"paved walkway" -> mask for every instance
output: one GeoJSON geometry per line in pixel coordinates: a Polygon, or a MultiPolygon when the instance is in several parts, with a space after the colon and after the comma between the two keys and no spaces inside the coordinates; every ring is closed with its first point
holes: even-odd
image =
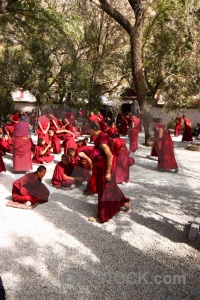
{"type": "MultiPolygon", "coordinates": [[[[179,173],[161,173],[153,170],[156,165],[156,161],[147,159],[146,155],[150,154],[150,148],[144,147],[140,144],[139,149],[133,156],[136,163],[131,169],[131,182],[121,187],[127,197],[131,197],[132,208],[130,213],[121,212],[108,222],[103,224],[88,223],[87,218],[96,213],[97,196],[86,197],[81,194],[84,187],[70,191],[57,190],[49,185],[54,167],[54,165],[47,165],[48,172],[44,180],[51,192],[49,204],[40,205],[31,211],[9,208],[5,206],[11,195],[12,182],[21,175],[12,174],[12,163],[11,156],[7,155],[4,159],[8,172],[0,174],[0,191],[1,195],[0,208],[0,273],[6,290],[7,300],[23,300],[98,299],[127,300],[200,299],[200,287],[199,282],[200,266],[199,243],[189,244],[187,237],[188,223],[200,214],[200,152],[193,152],[183,149],[187,145],[180,142],[180,138],[175,138],[175,152],[179,167],[179,173]]],[[[140,133],[140,143],[144,141],[144,136],[140,133]]],[[[56,155],[56,162],[60,160],[60,155],[56,155]]]]}

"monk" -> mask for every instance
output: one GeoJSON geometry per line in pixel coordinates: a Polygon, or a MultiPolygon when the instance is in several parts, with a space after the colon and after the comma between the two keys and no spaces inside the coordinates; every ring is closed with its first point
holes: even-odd
{"type": "Polygon", "coordinates": [[[2,150],[0,150],[0,174],[2,172],[6,172],[6,168],[2,157],[2,150]]]}
{"type": "Polygon", "coordinates": [[[132,115],[130,126],[129,135],[130,139],[129,150],[132,150],[130,151],[134,152],[138,150],[138,138],[140,129],[140,125],[141,123],[139,118],[138,118],[134,115],[133,117],[132,115]]]}
{"type": "Polygon", "coordinates": [[[127,130],[128,122],[127,115],[124,113],[122,113],[121,116],[121,123],[118,129],[119,129],[119,134],[125,136],[127,135],[128,129],[127,130]]]}
{"type": "Polygon", "coordinates": [[[101,131],[105,130],[104,129],[104,125],[105,121],[104,117],[99,110],[97,114],[98,118],[98,122],[100,126],[101,131]]]}
{"type": "Polygon", "coordinates": [[[113,138],[114,146],[114,150],[116,157],[116,167],[115,165],[116,180],[117,184],[127,182],[125,183],[129,182],[130,168],[133,164],[134,166],[134,158],[132,157],[130,157],[130,151],[127,149],[125,140],[117,136],[113,138]]]}
{"type": "Polygon", "coordinates": [[[54,116],[51,114],[50,114],[49,118],[50,124],[49,129],[54,131],[55,133],[59,128],[58,119],[54,116]]]}
{"type": "Polygon", "coordinates": [[[54,154],[57,154],[61,152],[61,145],[60,140],[54,131],[50,129],[49,132],[49,138],[53,151],[54,154]]]}
{"type": "MultiPolygon", "coordinates": [[[[111,126],[111,128],[110,126],[107,130],[107,134],[110,136],[108,137],[111,137],[117,134],[118,132],[118,130],[114,122],[113,122],[111,126]]],[[[102,129],[101,131],[103,131],[102,129]]]]}
{"type": "Polygon", "coordinates": [[[163,171],[167,171],[174,170],[177,174],[178,170],[178,166],[174,155],[174,146],[170,133],[165,127],[162,120],[159,118],[153,120],[155,129],[155,135],[153,148],[158,157],[158,164],[156,168],[156,170],[163,171]]]}
{"type": "Polygon", "coordinates": [[[12,137],[14,132],[14,128],[15,126],[19,121],[19,115],[17,114],[13,114],[11,117],[11,122],[7,124],[6,123],[3,128],[4,134],[5,132],[8,136],[12,137]]]}
{"type": "Polygon", "coordinates": [[[12,153],[12,139],[7,134],[3,134],[2,138],[0,138],[0,149],[5,153],[12,153]]]}
{"type": "Polygon", "coordinates": [[[95,112],[91,112],[89,117],[88,117],[90,122],[94,122],[98,123],[99,121],[99,117],[98,116],[93,113],[95,112]]]}
{"type": "Polygon", "coordinates": [[[74,148],[69,148],[68,151],[69,160],[74,166],[73,172],[72,175],[76,177],[77,176],[81,177],[86,181],[88,181],[90,172],[89,173],[89,169],[91,172],[92,168],[92,164],[91,161],[84,153],[80,151],[78,155],[74,148]]]}
{"type": "Polygon", "coordinates": [[[43,166],[39,166],[36,172],[29,173],[17,180],[13,183],[12,194],[12,200],[16,202],[24,203],[26,206],[30,206],[34,203],[38,202],[40,203],[44,203],[48,201],[49,194],[49,190],[46,187],[42,182],[42,178],[45,176],[46,172],[46,168],[43,166]]]}
{"type": "Polygon", "coordinates": [[[22,115],[19,122],[15,125],[14,129],[13,138],[13,169],[15,172],[22,171],[28,171],[32,169],[32,153],[31,149],[33,144],[29,134],[30,124],[24,120],[26,120],[26,119],[24,115],[22,115]]]}
{"type": "Polygon", "coordinates": [[[40,138],[44,139],[47,144],[49,143],[49,137],[48,133],[50,126],[50,121],[48,117],[46,115],[49,115],[47,114],[45,115],[42,115],[42,116],[38,118],[38,129],[37,131],[38,135],[38,139],[40,138]]]}
{"type": "Polygon", "coordinates": [[[191,122],[189,118],[186,118],[185,114],[184,116],[183,114],[184,130],[182,140],[182,142],[189,142],[193,140],[192,135],[192,126],[191,122]]]}
{"type": "Polygon", "coordinates": [[[92,222],[99,222],[103,223],[108,221],[116,214],[121,211],[120,210],[123,205],[128,213],[130,209],[130,199],[125,197],[124,195],[117,185],[116,181],[116,177],[113,162],[113,155],[111,151],[112,147],[112,143],[111,140],[107,134],[100,131],[100,126],[96,123],[91,123],[91,134],[96,136],[95,143],[93,163],[93,168],[92,172],[96,175],[96,185],[98,196],[98,213],[96,217],[90,217],[88,220],[92,222]]]}
{"type": "Polygon", "coordinates": [[[182,119],[178,113],[177,116],[175,120],[175,125],[174,136],[179,136],[180,134],[180,132],[182,128],[182,119]]]}
{"type": "Polygon", "coordinates": [[[67,154],[63,154],[61,158],[61,160],[55,167],[52,179],[52,186],[56,187],[58,189],[60,188],[66,190],[71,189],[73,189],[77,186],[75,185],[80,185],[84,180],[85,179],[79,176],[72,176],[72,175],[74,168],[73,164],[69,161],[69,157],[67,154]]]}
{"type": "Polygon", "coordinates": [[[49,163],[53,161],[55,157],[51,153],[50,149],[52,146],[50,141],[49,144],[46,144],[44,139],[40,138],[38,139],[38,143],[35,147],[33,158],[33,163],[42,164],[49,163]]]}

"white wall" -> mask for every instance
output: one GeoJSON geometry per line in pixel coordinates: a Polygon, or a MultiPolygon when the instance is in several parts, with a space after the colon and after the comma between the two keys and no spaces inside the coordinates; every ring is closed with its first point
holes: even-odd
{"type": "Polygon", "coordinates": [[[151,110],[152,115],[156,118],[157,117],[161,117],[164,121],[168,121],[175,120],[175,119],[178,113],[182,118],[182,115],[186,115],[189,118],[191,122],[193,127],[195,127],[197,123],[200,123],[200,110],[196,109],[186,109],[182,111],[178,110],[172,112],[168,112],[166,111],[162,108],[157,107],[153,107],[151,110]]]}

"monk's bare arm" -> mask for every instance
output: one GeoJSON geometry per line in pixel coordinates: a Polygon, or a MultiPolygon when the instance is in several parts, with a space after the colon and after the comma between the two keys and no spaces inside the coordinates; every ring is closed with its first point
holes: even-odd
{"type": "Polygon", "coordinates": [[[107,159],[107,164],[106,174],[105,176],[107,181],[108,179],[108,182],[111,178],[111,169],[113,160],[113,156],[110,150],[110,147],[106,144],[100,144],[99,147],[103,150],[106,155],[107,159]]]}
{"type": "Polygon", "coordinates": [[[49,143],[47,147],[42,151],[41,150],[41,155],[44,155],[47,151],[50,147],[51,149],[51,143],[49,143]]]}
{"type": "Polygon", "coordinates": [[[92,161],[84,152],[80,152],[78,155],[79,157],[85,159],[88,163],[90,167],[90,170],[92,170],[92,161]]]}

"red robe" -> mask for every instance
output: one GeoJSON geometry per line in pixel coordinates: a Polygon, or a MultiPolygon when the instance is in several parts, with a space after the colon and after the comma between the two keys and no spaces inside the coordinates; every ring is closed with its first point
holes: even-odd
{"type": "Polygon", "coordinates": [[[134,164],[134,160],[132,157],[130,160],[130,152],[127,148],[126,146],[126,142],[123,139],[119,138],[115,138],[114,141],[115,146],[116,162],[115,170],[116,176],[116,182],[119,183],[125,182],[129,182],[130,166],[134,164]],[[133,162],[130,161],[133,160],[133,162]]]}
{"type": "Polygon", "coordinates": [[[137,128],[132,128],[134,127],[130,128],[129,134],[130,138],[129,151],[130,149],[133,153],[134,152],[138,150],[138,134],[139,132],[137,128]]]}
{"type": "Polygon", "coordinates": [[[14,137],[13,140],[13,170],[16,171],[28,171],[32,169],[32,158],[31,160],[32,154],[32,150],[31,152],[32,144],[32,140],[28,137],[14,137]]]}
{"type": "Polygon", "coordinates": [[[98,217],[101,222],[105,222],[112,218],[115,214],[119,212],[121,207],[125,205],[123,204],[130,201],[130,200],[124,196],[124,195],[117,185],[116,181],[116,177],[114,168],[112,166],[111,177],[111,181],[107,182],[105,178],[106,171],[107,165],[107,160],[106,156],[103,151],[99,149],[99,144],[107,144],[112,150],[112,143],[109,137],[106,133],[101,133],[97,137],[95,141],[95,148],[94,152],[93,167],[93,172],[96,176],[96,187],[98,195],[98,217]]]}
{"type": "Polygon", "coordinates": [[[175,136],[179,136],[180,134],[181,128],[182,130],[182,118],[177,116],[175,122],[176,123],[175,126],[174,134],[175,136]]]}
{"type": "Polygon", "coordinates": [[[52,120],[50,120],[50,128],[49,129],[54,131],[55,132],[59,129],[57,127],[60,127],[58,125],[58,119],[54,116],[53,115],[52,120]],[[55,124],[53,123],[55,122],[57,126],[56,128],[55,124]]]}
{"type": "Polygon", "coordinates": [[[44,145],[36,145],[34,151],[33,160],[32,158],[33,162],[34,163],[41,164],[45,163],[49,163],[53,161],[55,156],[51,155],[51,153],[50,149],[47,150],[45,154],[42,155],[42,151],[44,151],[44,150],[47,146],[47,144],[44,145]]]}
{"type": "Polygon", "coordinates": [[[49,190],[46,187],[40,180],[36,178],[36,174],[34,171],[33,173],[29,173],[20,178],[13,183],[12,193],[12,197],[13,201],[22,202],[30,201],[32,203],[37,203],[35,202],[43,203],[48,201],[49,194],[49,190]]]}
{"type": "Polygon", "coordinates": [[[10,137],[7,141],[4,139],[4,137],[0,139],[0,150],[1,150],[6,153],[6,152],[8,153],[12,153],[12,141],[10,137]]]}
{"type": "Polygon", "coordinates": [[[61,152],[61,147],[60,140],[56,134],[55,135],[55,132],[53,136],[49,136],[50,141],[52,145],[53,151],[53,153],[57,154],[61,152]]]}
{"type": "Polygon", "coordinates": [[[72,173],[74,168],[73,164],[70,161],[67,166],[61,161],[62,162],[57,163],[57,164],[55,167],[51,183],[58,188],[63,187],[68,187],[73,184],[75,184],[75,180],[73,179],[66,179],[66,175],[69,176],[71,176],[72,173]]]}
{"type": "Polygon", "coordinates": [[[187,118],[185,118],[184,121],[184,126],[185,126],[183,134],[182,141],[186,141],[188,142],[193,140],[192,135],[192,129],[190,120],[187,118]]]}
{"type": "Polygon", "coordinates": [[[109,136],[110,137],[114,136],[113,135],[118,133],[118,130],[116,126],[114,127],[115,128],[111,127],[107,129],[107,133],[109,136]]]}
{"type": "Polygon", "coordinates": [[[121,117],[121,125],[119,127],[119,134],[120,134],[124,136],[128,135],[127,134],[128,129],[127,128],[127,122],[124,120],[126,120],[126,116],[123,114],[120,116],[124,118],[123,120],[121,117]]]}
{"type": "Polygon", "coordinates": [[[90,122],[100,123],[99,122],[99,120],[97,115],[93,115],[89,117],[90,122]]]}
{"type": "Polygon", "coordinates": [[[0,152],[0,174],[2,172],[6,172],[6,170],[4,162],[2,157],[1,150],[0,152]]]}
{"type": "MultiPolygon", "coordinates": [[[[49,119],[44,115],[42,115],[42,116],[38,118],[38,122],[40,122],[40,124],[42,127],[44,131],[48,128],[48,126],[50,123],[49,119]]],[[[37,131],[38,135],[38,139],[41,138],[48,144],[49,142],[49,138],[48,131],[45,135],[43,132],[38,125],[38,129],[37,131]]]]}
{"type": "Polygon", "coordinates": [[[164,129],[163,136],[163,137],[161,141],[160,151],[157,153],[159,153],[158,158],[158,168],[165,170],[169,170],[178,169],[178,167],[174,154],[174,145],[172,139],[168,130],[164,129]]]}
{"type": "Polygon", "coordinates": [[[76,150],[77,148],[77,144],[74,139],[74,137],[70,134],[67,133],[65,136],[65,138],[63,142],[64,152],[66,155],[69,148],[72,148],[76,150]]]}

